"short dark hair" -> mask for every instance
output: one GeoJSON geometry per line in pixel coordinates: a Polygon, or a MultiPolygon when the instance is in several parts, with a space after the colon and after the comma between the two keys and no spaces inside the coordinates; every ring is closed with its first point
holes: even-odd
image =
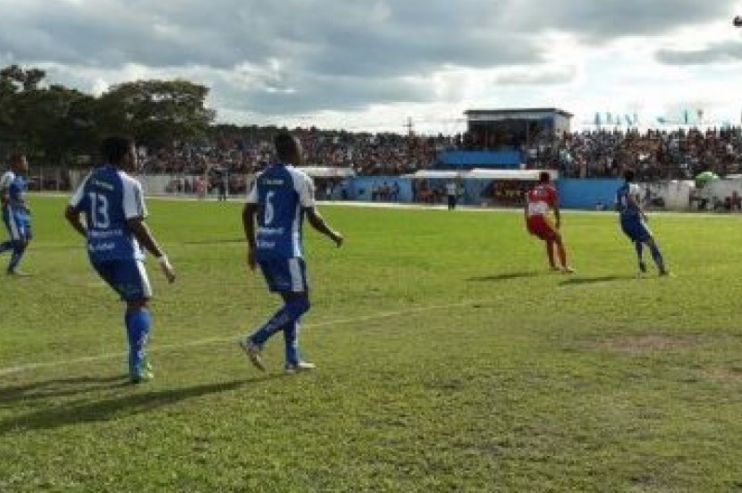
{"type": "Polygon", "coordinates": [[[551,179],[550,173],[546,171],[541,171],[539,174],[539,182],[542,183],[548,183],[551,179]]]}
{"type": "Polygon", "coordinates": [[[277,156],[280,161],[285,162],[292,160],[297,153],[297,142],[294,136],[285,131],[281,131],[274,137],[274,144],[277,156]]]}
{"type": "Polygon", "coordinates": [[[634,170],[630,169],[628,169],[624,171],[624,178],[626,182],[633,182],[635,178],[635,174],[634,170]]]}
{"type": "Polygon", "coordinates": [[[109,164],[119,164],[130,150],[133,145],[133,141],[130,137],[116,136],[111,136],[103,139],[101,146],[101,157],[109,164]]]}

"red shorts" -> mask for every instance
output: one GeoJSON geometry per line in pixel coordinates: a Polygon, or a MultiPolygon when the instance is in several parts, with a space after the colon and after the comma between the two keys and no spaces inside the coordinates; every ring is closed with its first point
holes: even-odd
{"type": "Polygon", "coordinates": [[[558,231],[556,227],[548,217],[540,215],[536,216],[532,216],[527,219],[527,228],[529,233],[544,241],[552,241],[556,239],[558,235],[558,231]]]}

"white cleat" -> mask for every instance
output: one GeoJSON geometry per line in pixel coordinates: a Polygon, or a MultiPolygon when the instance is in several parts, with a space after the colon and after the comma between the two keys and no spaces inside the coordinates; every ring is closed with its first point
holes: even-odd
{"type": "Polygon", "coordinates": [[[265,372],[266,368],[261,356],[261,351],[260,347],[254,344],[248,339],[242,339],[238,341],[238,343],[248,357],[251,363],[259,370],[265,372]]]}
{"type": "Polygon", "coordinates": [[[287,364],[284,369],[286,374],[295,374],[301,372],[310,371],[316,369],[316,365],[309,362],[301,361],[296,364],[287,364]]]}

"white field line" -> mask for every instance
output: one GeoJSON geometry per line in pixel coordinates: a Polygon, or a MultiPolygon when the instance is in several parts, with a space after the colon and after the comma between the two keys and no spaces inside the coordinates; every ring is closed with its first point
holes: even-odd
{"type": "MultiPolygon", "coordinates": [[[[349,324],[383,319],[432,311],[468,307],[483,303],[483,301],[465,301],[463,302],[440,305],[433,305],[394,311],[383,312],[355,317],[306,324],[302,327],[313,328],[349,324]]],[[[122,358],[126,356],[126,352],[118,352],[114,353],[105,353],[93,356],[87,356],[68,360],[34,363],[3,368],[0,368],[0,377],[18,373],[27,372],[39,369],[49,368],[101,361],[117,358],[122,358]]],[[[197,346],[203,346],[213,344],[220,344],[231,341],[237,341],[243,334],[229,337],[209,338],[175,344],[155,346],[149,351],[155,353],[197,346]]]]}
{"type": "MultiPolygon", "coordinates": [[[[436,205],[372,202],[338,201],[318,201],[317,204],[321,206],[378,209],[418,210],[439,211],[447,211],[447,205],[436,205]]],[[[648,210],[649,216],[699,218],[734,219],[742,219],[742,214],[707,213],[692,211],[660,211],[648,210]]],[[[515,208],[464,206],[459,205],[454,212],[479,213],[496,213],[523,214],[523,209],[519,207],[515,208]]],[[[164,201],[197,202],[217,202],[212,198],[202,200],[195,197],[172,195],[149,195],[146,200],[164,201]]],[[[600,211],[580,209],[561,209],[570,213],[601,216],[616,216],[615,211],[600,211]]],[[[67,198],[72,194],[52,192],[33,192],[28,194],[40,198],[46,197],[67,198]]],[[[227,202],[244,203],[244,197],[229,197],[227,202]]]]}

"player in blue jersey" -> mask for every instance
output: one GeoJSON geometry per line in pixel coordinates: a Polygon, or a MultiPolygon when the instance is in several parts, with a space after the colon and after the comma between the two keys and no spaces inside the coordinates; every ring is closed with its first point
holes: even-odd
{"type": "Polygon", "coordinates": [[[6,273],[10,275],[21,276],[25,275],[19,271],[18,267],[32,237],[31,220],[31,212],[25,199],[25,194],[27,190],[27,183],[24,177],[28,172],[28,164],[26,158],[23,154],[13,154],[10,159],[10,169],[0,179],[0,205],[2,209],[2,218],[9,235],[9,240],[0,244],[0,253],[12,252],[6,273]]]}
{"type": "Polygon", "coordinates": [[[305,216],[314,229],[329,237],[339,248],[343,243],[343,236],[329,227],[315,208],[314,186],[310,177],[292,166],[302,164],[302,149],[297,139],[287,132],[277,134],[274,142],[278,163],[272,165],[257,177],[249,193],[243,213],[243,224],[248,246],[248,266],[254,271],[259,264],[270,291],[281,295],[285,304],[268,322],[247,338],[240,340],[240,345],[257,368],[265,372],[265,366],[261,357],[261,350],[268,339],[278,332],[283,332],[285,345],[285,369],[287,373],[313,369],[314,365],[302,360],[298,347],[299,320],[310,309],[309,294],[305,263],[303,258],[302,225],[305,216]],[[257,231],[254,225],[257,216],[257,231]]]}
{"type": "Polygon", "coordinates": [[[640,197],[641,193],[638,185],[634,183],[635,175],[633,170],[628,170],[624,172],[625,183],[618,189],[616,199],[617,209],[620,215],[620,222],[622,230],[635,246],[640,272],[646,274],[647,268],[643,258],[643,248],[645,243],[649,248],[660,275],[669,275],[662,255],[652,234],[646,223],[647,217],[640,204],[640,197]]]}
{"type": "Polygon", "coordinates": [[[71,226],[87,239],[87,250],[92,265],[102,279],[114,289],[127,304],[125,320],[129,346],[129,369],[131,382],[138,383],[153,378],[152,371],[146,355],[146,348],[152,324],[148,304],[152,292],[145,267],[142,247],[156,258],[170,284],[175,281],[175,274],[166,256],[156,242],[144,221],[147,215],[141,185],[127,173],[137,170],[136,152],[132,140],[119,137],[105,139],[101,149],[105,163],[90,173],[74,193],[66,210],[65,215],[71,226]],[[85,224],[81,219],[81,215],[85,215],[85,224]]]}

